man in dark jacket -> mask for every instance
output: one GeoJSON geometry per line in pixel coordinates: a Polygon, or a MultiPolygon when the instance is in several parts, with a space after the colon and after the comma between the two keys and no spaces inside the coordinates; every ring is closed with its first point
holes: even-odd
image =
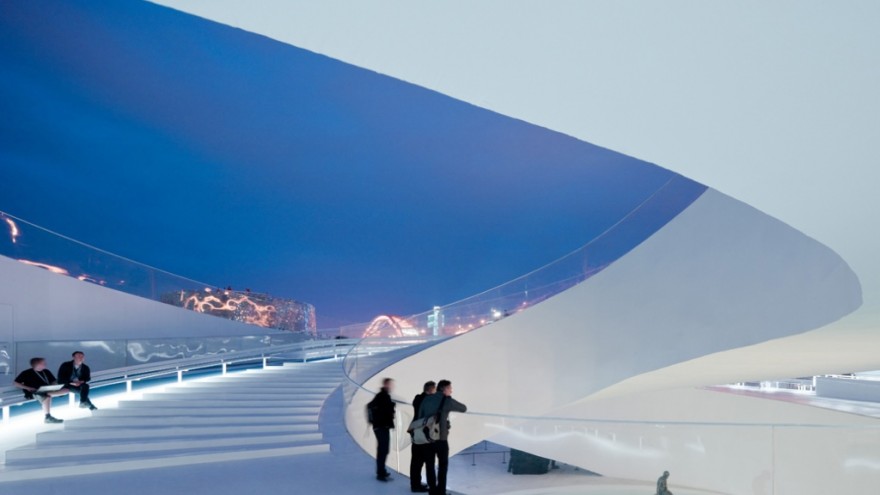
{"type": "Polygon", "coordinates": [[[376,468],[376,478],[381,481],[390,481],[391,477],[385,466],[390,447],[390,430],[394,429],[395,415],[395,405],[390,395],[393,391],[394,381],[390,378],[385,378],[381,389],[367,406],[369,418],[377,441],[376,468]]]}
{"type": "Polygon", "coordinates": [[[440,380],[437,385],[437,393],[426,397],[421,402],[419,413],[419,419],[439,414],[440,435],[438,440],[429,445],[432,447],[432,455],[437,457],[437,486],[433,494],[446,495],[446,481],[448,469],[449,448],[448,437],[450,427],[449,412],[466,412],[466,406],[452,398],[452,383],[447,380],[440,380]]]}
{"type": "MultiPolygon", "coordinates": [[[[415,493],[421,493],[436,489],[436,475],[434,469],[434,459],[433,452],[430,445],[421,445],[413,443],[411,453],[410,473],[411,491],[415,493]],[[427,487],[421,484],[421,471],[423,466],[426,466],[427,487]]],[[[429,381],[424,384],[422,393],[415,396],[412,403],[414,410],[414,418],[419,418],[419,412],[420,406],[424,398],[436,392],[436,385],[434,381],[429,381]]]]}
{"type": "Polygon", "coordinates": [[[84,352],[77,351],[72,354],[73,359],[60,365],[58,372],[58,377],[59,383],[65,385],[67,389],[78,392],[80,396],[80,408],[88,408],[93,411],[97,409],[92,403],[89,398],[89,393],[90,387],[88,383],[91,379],[89,366],[84,363],[84,352]]]}

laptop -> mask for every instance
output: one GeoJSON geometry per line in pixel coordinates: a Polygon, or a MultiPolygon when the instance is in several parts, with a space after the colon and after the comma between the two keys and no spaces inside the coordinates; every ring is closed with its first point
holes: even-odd
{"type": "Polygon", "coordinates": [[[56,391],[60,390],[65,386],[61,385],[44,385],[39,388],[36,392],[39,393],[43,393],[56,391]]]}

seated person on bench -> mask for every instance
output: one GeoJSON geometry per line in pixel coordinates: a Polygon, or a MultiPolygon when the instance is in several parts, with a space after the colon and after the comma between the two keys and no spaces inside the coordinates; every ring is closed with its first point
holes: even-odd
{"type": "Polygon", "coordinates": [[[72,354],[73,360],[62,363],[58,371],[58,381],[65,386],[69,390],[78,392],[80,397],[80,408],[88,408],[92,410],[98,409],[92,403],[89,398],[89,393],[90,387],[88,383],[90,380],[90,367],[84,363],[84,352],[77,351],[72,354]]]}
{"type": "Polygon", "coordinates": [[[56,385],[56,380],[52,373],[46,369],[46,358],[36,357],[30,360],[31,368],[23,371],[15,378],[14,383],[16,387],[24,390],[25,399],[36,399],[42,404],[42,408],[45,414],[45,423],[62,423],[63,421],[50,415],[51,403],[51,398],[67,394],[69,390],[62,388],[58,390],[43,392],[37,392],[40,387],[52,385],[56,385]]]}

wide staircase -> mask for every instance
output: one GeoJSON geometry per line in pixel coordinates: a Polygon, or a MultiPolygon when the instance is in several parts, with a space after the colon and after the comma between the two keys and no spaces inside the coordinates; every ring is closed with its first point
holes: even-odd
{"type": "Polygon", "coordinates": [[[141,400],[121,400],[118,408],[99,409],[89,418],[66,421],[61,429],[38,434],[34,445],[6,451],[6,467],[0,474],[0,481],[16,481],[92,473],[103,473],[228,461],[304,455],[328,455],[330,449],[319,427],[319,415],[328,397],[341,383],[343,377],[339,360],[315,363],[292,363],[194,380],[167,386],[157,392],[144,394],[141,400]]]}

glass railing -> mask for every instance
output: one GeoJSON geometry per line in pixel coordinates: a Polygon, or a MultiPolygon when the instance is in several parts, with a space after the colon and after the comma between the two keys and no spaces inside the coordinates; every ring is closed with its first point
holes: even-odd
{"type": "Polygon", "coordinates": [[[172,360],[220,355],[230,353],[263,349],[269,352],[272,348],[303,342],[311,339],[309,335],[286,332],[278,332],[271,334],[255,335],[178,338],[47,341],[20,341],[15,343],[15,362],[8,358],[5,363],[10,372],[0,375],[0,386],[9,386],[15,375],[12,371],[20,371],[29,368],[29,359],[37,356],[46,358],[50,368],[55,369],[61,363],[69,360],[73,351],[82,351],[86,354],[90,367],[94,370],[104,371],[172,360]]]}
{"type": "MultiPolygon", "coordinates": [[[[880,426],[863,424],[711,422],[625,421],[602,419],[505,417],[470,413],[455,416],[453,431],[477,428],[489,433],[493,442],[560,462],[582,467],[611,478],[652,481],[665,471],[671,472],[670,485],[673,493],[791,493],[838,493],[842,494],[873,493],[880,479],[880,426]]],[[[406,458],[409,441],[408,435],[402,435],[395,449],[406,458]]],[[[620,493],[653,493],[623,491],[620,493]]]]}
{"type": "MultiPolygon", "coordinates": [[[[868,424],[864,417],[849,423],[777,422],[660,421],[505,415],[470,411],[450,416],[453,426],[450,443],[465,437],[474,442],[488,439],[493,443],[592,471],[610,480],[611,490],[595,480],[590,487],[572,487],[558,492],[550,489],[533,492],[550,494],[613,493],[653,493],[644,489],[644,483],[654,481],[664,471],[671,471],[670,486],[675,494],[828,493],[853,494],[875,492],[880,479],[880,425],[868,424]],[[642,480],[628,485],[620,480],[642,480]]],[[[412,439],[404,431],[414,416],[409,402],[400,401],[396,409],[396,428],[392,435],[389,465],[407,473],[412,439]]],[[[374,444],[372,437],[358,438],[355,430],[353,434],[369,452],[374,444]]],[[[371,396],[361,393],[354,402],[362,409],[371,396]]],[[[458,452],[467,444],[450,445],[458,452]]],[[[478,474],[469,474],[469,481],[474,484],[478,474]]],[[[497,479],[497,471],[488,475],[497,479]]]]}
{"type": "Polygon", "coordinates": [[[197,290],[214,287],[213,285],[179,276],[111,253],[53,232],[14,216],[0,211],[0,254],[26,264],[42,268],[51,272],[157,301],[162,299],[164,295],[177,293],[182,290],[197,290]]]}
{"type": "Polygon", "coordinates": [[[200,312],[262,327],[290,331],[314,333],[316,328],[315,309],[310,304],[246,290],[235,290],[187,278],[122,257],[51,231],[6,213],[0,211],[0,255],[62,276],[66,276],[126,293],[200,312]]]}
{"type": "Polygon", "coordinates": [[[353,325],[338,330],[344,337],[364,339],[345,357],[346,374],[354,384],[361,385],[374,374],[401,358],[400,352],[383,352],[393,350],[394,346],[427,345],[439,339],[459,335],[487,325],[524,310],[582,282],[599,272],[658,230],[702,194],[706,187],[676,175],[612,226],[580,248],[538,269],[484,292],[441,307],[406,317],[391,316],[381,317],[368,324],[353,325]],[[360,363],[365,359],[370,361],[366,364],[360,363]]]}
{"type": "MultiPolygon", "coordinates": [[[[348,352],[343,360],[344,375],[348,378],[344,383],[343,395],[348,398],[347,403],[351,403],[350,399],[366,380],[375,375],[390,364],[422,350],[444,339],[446,337],[425,336],[415,337],[395,338],[373,337],[363,339],[348,352]]],[[[373,395],[375,391],[369,394],[373,395]]]]}
{"type": "MultiPolygon", "coordinates": [[[[659,421],[496,414],[469,410],[466,414],[451,415],[455,440],[465,437],[474,442],[489,438],[494,443],[593,471],[610,478],[651,481],[668,469],[673,475],[670,482],[674,493],[872,493],[880,480],[880,425],[870,423],[867,417],[857,417],[848,423],[844,414],[838,417],[843,423],[797,421],[798,415],[775,422],[689,421],[659,421]]],[[[388,464],[405,473],[408,467],[412,439],[404,432],[414,416],[410,401],[399,400],[388,464]]],[[[359,423],[366,403],[374,396],[374,391],[364,389],[353,381],[348,381],[346,393],[349,398],[346,421],[359,423]]],[[[365,374],[350,364],[345,365],[355,380],[367,375],[379,365],[367,366],[366,362],[382,360],[382,346],[376,338],[375,355],[356,350],[365,374]]],[[[349,430],[361,446],[371,453],[374,442],[371,436],[356,434],[364,425],[351,424],[349,430]]],[[[617,490],[608,493],[640,493],[644,486],[634,482],[631,492],[618,481],[613,481],[617,490]]],[[[385,358],[399,358],[401,349],[387,346],[385,358]]],[[[596,491],[563,490],[558,493],[604,493],[599,482],[596,491]]],[[[637,416],[637,410],[630,410],[630,415],[637,416]]]]}

